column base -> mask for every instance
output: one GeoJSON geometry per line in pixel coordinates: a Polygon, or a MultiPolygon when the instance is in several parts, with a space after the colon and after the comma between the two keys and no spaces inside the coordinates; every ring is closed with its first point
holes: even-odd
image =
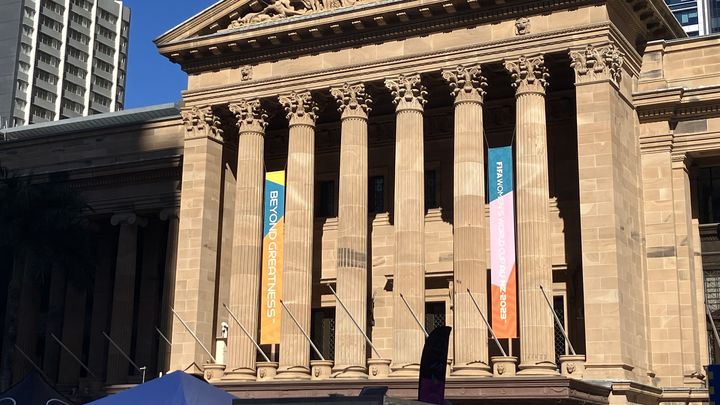
{"type": "Polygon", "coordinates": [[[389,377],[390,373],[390,368],[391,360],[387,359],[369,358],[367,362],[369,371],[368,379],[384,379],[389,377]]]}
{"type": "Polygon", "coordinates": [[[275,378],[277,380],[311,380],[311,370],[306,366],[284,366],[279,369],[275,378]]]}
{"type": "Polygon", "coordinates": [[[333,369],[333,373],[332,377],[338,379],[367,379],[368,377],[367,369],[362,366],[340,366],[336,365],[333,369]]]}
{"type": "Polygon", "coordinates": [[[560,359],[560,364],[561,374],[571,378],[582,379],[584,374],[585,366],[585,361],[586,359],[584,355],[561,355],[559,361],[560,359]]]}
{"type": "Polygon", "coordinates": [[[457,377],[488,377],[492,376],[491,367],[485,363],[479,362],[472,362],[474,363],[457,364],[452,367],[450,374],[450,376],[457,377]]]}
{"type": "Polygon", "coordinates": [[[543,362],[541,363],[530,364],[524,363],[526,364],[521,363],[519,367],[518,375],[540,375],[549,376],[560,375],[555,364],[551,362],[543,362]]]}
{"type": "Polygon", "coordinates": [[[312,372],[311,377],[312,380],[325,380],[330,378],[332,373],[333,361],[331,360],[310,360],[311,368],[312,372]]]}
{"type": "Polygon", "coordinates": [[[394,364],[390,367],[392,371],[390,375],[391,378],[411,378],[416,379],[419,377],[420,365],[416,363],[410,363],[408,364],[394,364]]]}
{"type": "Polygon", "coordinates": [[[256,370],[249,368],[238,368],[238,369],[227,371],[227,369],[223,378],[223,381],[254,381],[257,379],[256,370]]]}
{"type": "Polygon", "coordinates": [[[493,365],[493,377],[511,377],[516,375],[517,367],[517,357],[513,356],[494,356],[490,358],[493,365]]]}
{"type": "Polygon", "coordinates": [[[217,382],[223,379],[225,375],[226,365],[224,364],[215,364],[209,363],[204,366],[203,375],[204,379],[209,382],[217,382]]]}
{"type": "Polygon", "coordinates": [[[256,366],[257,368],[257,381],[269,381],[275,379],[278,369],[278,362],[258,362],[256,366]]]}

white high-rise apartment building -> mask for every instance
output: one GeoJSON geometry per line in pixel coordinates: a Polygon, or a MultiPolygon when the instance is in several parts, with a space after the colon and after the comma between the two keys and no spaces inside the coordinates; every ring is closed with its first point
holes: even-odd
{"type": "Polygon", "coordinates": [[[119,110],[123,108],[125,91],[130,15],[130,11],[120,0],[0,0],[0,127],[10,127],[119,110]]]}
{"type": "Polygon", "coordinates": [[[720,0],[666,0],[666,2],[689,36],[693,36],[706,35],[720,32],[720,0]]]}

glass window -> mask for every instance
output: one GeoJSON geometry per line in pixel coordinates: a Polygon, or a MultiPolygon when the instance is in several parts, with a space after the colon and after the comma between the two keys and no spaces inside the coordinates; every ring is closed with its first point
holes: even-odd
{"type": "Polygon", "coordinates": [[[714,167],[706,167],[698,169],[696,181],[696,194],[698,199],[699,217],[700,224],[716,223],[720,223],[720,166],[714,167]]]}
{"type": "Polygon", "coordinates": [[[439,207],[437,195],[437,174],[436,170],[427,170],[425,173],[425,210],[431,209],[439,207]]]}
{"type": "MultiPolygon", "coordinates": [[[[334,360],[335,348],[335,308],[321,308],[312,310],[312,320],[311,339],[318,349],[326,359],[334,360]]],[[[319,360],[316,354],[311,348],[311,358],[319,360]]]]}
{"type": "Polygon", "coordinates": [[[321,181],[318,186],[317,212],[317,216],[326,218],[335,216],[335,185],[333,181],[321,181]]]}
{"type": "Polygon", "coordinates": [[[685,10],[674,12],[674,14],[682,26],[683,25],[693,25],[698,24],[698,13],[697,9],[688,9],[690,10],[685,10]]]}
{"type": "Polygon", "coordinates": [[[384,195],[385,181],[384,176],[373,176],[369,178],[368,208],[370,213],[378,213],[385,212],[385,204],[384,195]]]}
{"type": "Polygon", "coordinates": [[[444,326],[446,325],[446,308],[445,302],[427,302],[425,305],[425,328],[428,334],[433,332],[437,327],[444,326]]]}

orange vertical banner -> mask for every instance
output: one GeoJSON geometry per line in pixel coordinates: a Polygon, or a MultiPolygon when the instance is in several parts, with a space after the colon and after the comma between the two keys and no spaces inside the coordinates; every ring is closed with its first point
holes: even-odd
{"type": "Polygon", "coordinates": [[[488,159],[488,178],[490,209],[490,229],[492,316],[492,326],[497,338],[517,338],[517,296],[514,199],[512,147],[489,148],[488,159]]]}
{"type": "Polygon", "coordinates": [[[260,332],[260,344],[280,344],[280,318],[281,314],[280,305],[282,290],[283,256],[284,252],[284,225],[285,203],[285,171],[266,173],[264,223],[261,287],[260,332]]]}

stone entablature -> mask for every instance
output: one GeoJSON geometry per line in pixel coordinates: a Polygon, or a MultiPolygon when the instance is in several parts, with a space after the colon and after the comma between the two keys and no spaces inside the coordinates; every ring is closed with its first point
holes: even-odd
{"type": "MultiPolygon", "coordinates": [[[[588,23],[610,22],[624,29],[624,25],[632,26],[633,34],[651,40],[662,36],[661,30],[669,29],[676,35],[681,35],[682,30],[670,14],[663,14],[664,6],[645,4],[641,6],[613,1],[590,7],[581,1],[567,0],[559,4],[553,1],[515,1],[504,4],[488,4],[483,0],[456,0],[359,2],[351,7],[345,7],[275,20],[270,23],[254,24],[244,28],[226,31],[213,35],[199,34],[199,26],[191,27],[190,22],[166,34],[157,40],[162,53],[183,66],[186,71],[193,73],[236,66],[240,51],[245,65],[306,55],[308,50],[327,52],[395,40],[401,32],[425,35],[493,24],[498,28],[475,33],[479,42],[488,42],[486,36],[491,33],[495,39],[527,39],[538,35],[571,27],[579,28],[588,23]],[[571,18],[554,18],[572,9],[574,4],[576,12],[571,18]],[[555,8],[554,13],[537,15],[538,11],[550,7],[555,8]],[[528,21],[532,21],[532,30],[528,32],[528,21]],[[304,42],[311,42],[313,46],[304,46],[304,42]],[[395,27],[396,31],[390,34],[389,29],[395,27]]],[[[212,24],[210,19],[217,19],[222,15],[232,15],[231,6],[221,3],[197,17],[195,25],[204,20],[210,34],[230,22],[212,24]]]]}

